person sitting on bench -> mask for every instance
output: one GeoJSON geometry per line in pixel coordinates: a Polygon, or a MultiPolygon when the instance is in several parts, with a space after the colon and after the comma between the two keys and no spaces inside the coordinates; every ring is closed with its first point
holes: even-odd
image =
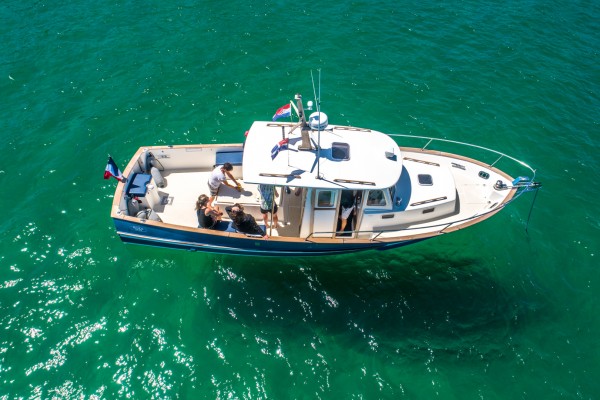
{"type": "Polygon", "coordinates": [[[238,232],[247,234],[252,235],[258,235],[266,239],[269,237],[265,233],[256,222],[255,218],[251,215],[244,212],[244,208],[238,202],[232,206],[225,207],[225,210],[233,222],[233,226],[238,232]]]}
{"type": "Polygon", "coordinates": [[[214,229],[223,214],[218,208],[214,208],[210,205],[208,195],[203,194],[198,197],[196,204],[196,210],[199,226],[201,228],[210,229],[214,229]]]}

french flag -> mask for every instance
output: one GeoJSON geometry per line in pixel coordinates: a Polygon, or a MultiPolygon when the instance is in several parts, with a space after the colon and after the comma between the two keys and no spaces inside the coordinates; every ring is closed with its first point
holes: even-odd
{"type": "Polygon", "coordinates": [[[272,121],[276,121],[277,119],[291,116],[291,104],[287,104],[279,108],[273,116],[272,121]]]}
{"type": "Polygon", "coordinates": [[[120,181],[124,178],[121,172],[116,164],[113,159],[109,156],[107,165],[106,166],[104,174],[104,179],[109,179],[111,176],[115,178],[120,181]]]}
{"type": "Polygon", "coordinates": [[[288,144],[289,140],[290,139],[286,138],[278,142],[278,144],[274,146],[271,152],[272,161],[277,155],[278,155],[281,150],[284,150],[288,148],[288,144]]]}

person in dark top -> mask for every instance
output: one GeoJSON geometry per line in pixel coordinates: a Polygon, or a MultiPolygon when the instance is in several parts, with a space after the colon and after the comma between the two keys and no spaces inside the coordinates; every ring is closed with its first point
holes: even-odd
{"type": "Polygon", "coordinates": [[[356,198],[355,194],[353,190],[343,190],[341,195],[341,199],[340,206],[341,204],[341,209],[339,213],[339,218],[341,221],[340,231],[342,232],[345,231],[348,219],[353,211],[355,207],[355,202],[356,198]]]}
{"type": "Polygon", "coordinates": [[[242,233],[253,235],[259,235],[266,239],[269,237],[265,233],[256,222],[255,218],[251,215],[245,213],[243,207],[238,202],[232,206],[225,207],[225,210],[233,222],[233,225],[236,230],[242,233]]]}
{"type": "Polygon", "coordinates": [[[209,197],[203,194],[198,197],[196,204],[196,210],[199,226],[201,228],[210,229],[214,229],[215,226],[220,219],[223,213],[217,208],[212,208],[209,201],[209,197]]]}

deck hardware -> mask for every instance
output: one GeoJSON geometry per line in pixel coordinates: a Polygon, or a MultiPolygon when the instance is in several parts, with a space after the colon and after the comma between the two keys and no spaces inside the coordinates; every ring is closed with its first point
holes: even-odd
{"type": "Polygon", "coordinates": [[[445,196],[441,197],[422,201],[409,204],[411,205],[409,206],[416,206],[430,203],[440,201],[445,200],[448,198],[445,196]]]}
{"type": "Polygon", "coordinates": [[[359,184],[364,185],[375,186],[375,184],[374,182],[362,181],[354,180],[338,179],[334,179],[333,181],[338,183],[342,183],[359,184]]]}
{"type": "Polygon", "coordinates": [[[424,164],[435,166],[439,167],[440,165],[437,163],[421,160],[416,159],[407,157],[405,157],[404,160],[411,161],[424,164]]]}
{"type": "Polygon", "coordinates": [[[294,178],[301,179],[301,175],[291,174],[282,174],[264,173],[259,173],[259,176],[270,177],[289,178],[294,178]]]}

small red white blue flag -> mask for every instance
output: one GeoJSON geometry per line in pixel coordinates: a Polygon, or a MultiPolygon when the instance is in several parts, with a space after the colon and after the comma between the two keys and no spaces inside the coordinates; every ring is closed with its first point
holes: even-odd
{"type": "Polygon", "coordinates": [[[112,157],[109,156],[107,165],[106,166],[104,174],[104,179],[109,179],[111,176],[115,178],[120,181],[124,178],[121,172],[112,158],[112,157]]]}
{"type": "Polygon", "coordinates": [[[272,120],[275,121],[280,118],[288,117],[291,116],[291,104],[289,103],[279,108],[273,116],[272,120]]]}
{"type": "Polygon", "coordinates": [[[288,147],[289,138],[285,138],[278,142],[273,148],[271,152],[272,161],[277,155],[278,155],[281,150],[286,150],[288,147]]]}

